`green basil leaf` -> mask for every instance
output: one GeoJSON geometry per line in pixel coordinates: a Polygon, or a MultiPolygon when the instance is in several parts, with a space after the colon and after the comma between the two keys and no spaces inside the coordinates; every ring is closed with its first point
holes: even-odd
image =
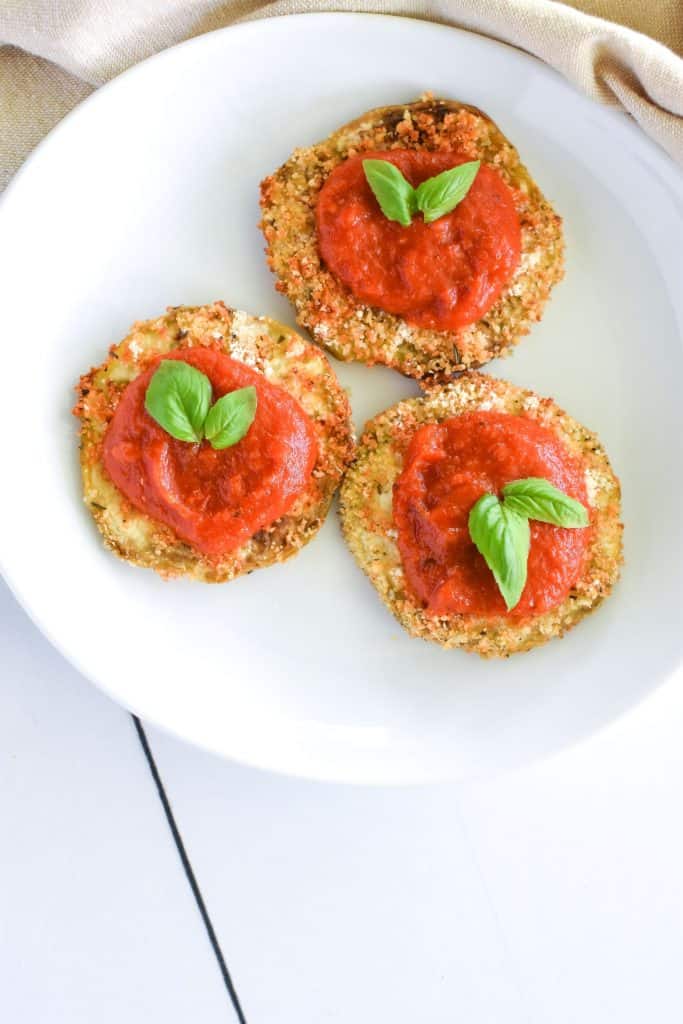
{"type": "Polygon", "coordinates": [[[145,397],[145,410],[168,433],[176,439],[188,442],[199,442],[202,438],[202,429],[211,403],[212,387],[208,377],[196,368],[180,360],[163,360],[150,380],[145,397]]]}
{"type": "Polygon", "coordinates": [[[416,211],[415,191],[397,167],[391,162],[379,159],[368,159],[363,161],[363,169],[367,180],[384,214],[389,220],[396,221],[405,226],[410,226],[412,216],[416,211]]]}
{"type": "Polygon", "coordinates": [[[561,491],[544,478],[526,478],[509,483],[503,488],[504,506],[520,515],[543,522],[567,528],[579,528],[589,526],[589,516],[584,505],[561,491]]]}
{"type": "Polygon", "coordinates": [[[447,170],[421,183],[416,190],[417,209],[423,212],[425,222],[430,223],[450,212],[464,199],[473,183],[480,166],[480,161],[472,161],[447,170]]]}
{"type": "Polygon", "coordinates": [[[527,565],[530,541],[530,531],[528,520],[503,505],[494,494],[485,494],[474,505],[469,514],[469,530],[472,540],[491,570],[508,609],[512,609],[518,603],[524,589],[527,577],[527,565]]]}
{"type": "Polygon", "coordinates": [[[205,435],[214,449],[222,450],[235,444],[245,436],[255,417],[257,402],[257,394],[255,386],[248,386],[229,393],[217,400],[208,413],[204,427],[205,435]]]}

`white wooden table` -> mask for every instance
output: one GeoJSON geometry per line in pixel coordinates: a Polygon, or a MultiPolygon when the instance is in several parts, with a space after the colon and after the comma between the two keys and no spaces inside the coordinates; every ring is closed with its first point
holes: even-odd
{"type": "Polygon", "coordinates": [[[580,747],[506,778],[467,786],[365,789],[290,780],[225,763],[143,725],[161,796],[133,718],[85,682],[45,641],[0,582],[0,811],[2,818],[0,897],[0,1017],[9,1024],[175,1024],[247,1021],[251,1024],[423,1024],[577,1024],[679,1024],[683,1017],[683,696],[671,683],[633,713],[580,747]],[[174,839],[163,799],[179,832],[174,839]]]}

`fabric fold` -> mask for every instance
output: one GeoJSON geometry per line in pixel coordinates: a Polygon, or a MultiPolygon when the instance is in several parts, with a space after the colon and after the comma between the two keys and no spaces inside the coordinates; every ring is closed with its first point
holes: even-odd
{"type": "Polygon", "coordinates": [[[91,91],[139,61],[182,40],[235,23],[272,16],[322,11],[353,11],[411,16],[473,31],[523,49],[554,67],[586,94],[600,102],[622,107],[676,160],[683,166],[683,60],[673,50],[683,47],[683,8],[677,0],[660,0],[654,5],[634,0],[571,0],[571,6],[551,0],[289,0],[263,4],[255,0],[63,0],[5,0],[0,20],[0,125],[0,187],[4,185],[44,134],[91,91]]]}

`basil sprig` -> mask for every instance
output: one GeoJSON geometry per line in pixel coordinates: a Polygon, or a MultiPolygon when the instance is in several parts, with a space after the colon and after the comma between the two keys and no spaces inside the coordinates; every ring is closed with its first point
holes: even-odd
{"type": "Polygon", "coordinates": [[[383,212],[387,219],[396,221],[404,226],[408,226],[417,208],[415,190],[395,165],[389,161],[378,159],[363,160],[363,167],[366,178],[383,212]]]}
{"type": "Polygon", "coordinates": [[[180,360],[164,360],[159,365],[148,385],[145,397],[145,410],[171,437],[190,443],[199,443],[205,436],[214,449],[221,450],[237,443],[247,432],[255,417],[257,402],[256,387],[250,386],[227,393],[211,405],[212,387],[208,377],[193,366],[180,360]]]}
{"type": "Polygon", "coordinates": [[[587,527],[589,521],[586,509],[580,502],[570,497],[543,478],[532,477],[511,482],[502,489],[506,506],[517,513],[532,519],[567,528],[587,527]]]}
{"type": "Polygon", "coordinates": [[[450,212],[464,199],[472,185],[480,166],[480,161],[473,161],[458,165],[424,181],[416,189],[410,184],[399,169],[389,161],[378,159],[363,160],[363,169],[369,185],[387,219],[395,221],[404,226],[409,226],[413,215],[419,211],[423,213],[425,223],[430,223],[450,212]]]}
{"type": "Polygon", "coordinates": [[[512,609],[519,601],[526,582],[530,535],[528,519],[509,509],[494,494],[484,494],[470,510],[469,521],[470,536],[491,570],[508,609],[512,609]]]}
{"type": "Polygon", "coordinates": [[[472,161],[445,171],[421,183],[416,190],[416,198],[418,209],[423,212],[425,222],[430,223],[450,212],[464,199],[472,185],[480,167],[480,161],[472,161]]]}
{"type": "Polygon", "coordinates": [[[205,436],[214,449],[222,450],[233,445],[243,437],[255,417],[257,398],[255,386],[248,386],[227,394],[218,399],[209,412],[204,425],[205,436]]]}
{"type": "Polygon", "coordinates": [[[590,523],[587,510],[581,503],[561,491],[544,478],[527,478],[511,482],[503,488],[503,502],[495,494],[485,493],[471,509],[468,522],[471,539],[484,558],[495,579],[509,612],[518,604],[526,584],[530,537],[529,518],[565,528],[584,528],[590,523]]]}
{"type": "Polygon", "coordinates": [[[210,381],[203,373],[194,367],[178,360],[163,360],[150,380],[145,397],[145,409],[164,430],[176,439],[192,443],[202,440],[202,429],[210,407],[212,392],[210,381]]]}

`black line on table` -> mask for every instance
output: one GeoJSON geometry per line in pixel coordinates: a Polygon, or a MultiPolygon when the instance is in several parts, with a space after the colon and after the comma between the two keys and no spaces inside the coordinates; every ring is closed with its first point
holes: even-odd
{"type": "Polygon", "coordinates": [[[135,728],[153,779],[179,856],[220,970],[222,978],[240,1024],[247,1024],[244,1014],[200,889],[185,847],[176,823],[174,815],[143,727],[138,717],[132,714],[135,728]]]}

